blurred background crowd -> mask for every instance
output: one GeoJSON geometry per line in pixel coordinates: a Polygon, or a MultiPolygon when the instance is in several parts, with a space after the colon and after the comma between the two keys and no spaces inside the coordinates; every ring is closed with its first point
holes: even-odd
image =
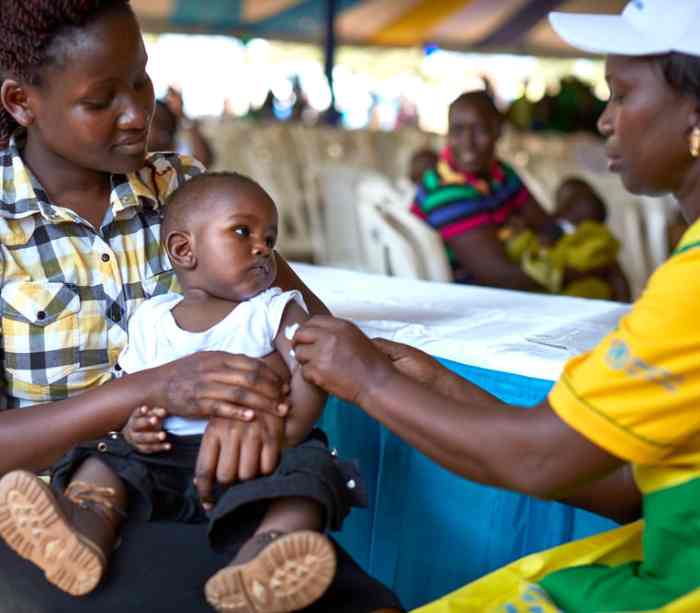
{"type": "Polygon", "coordinates": [[[556,190],[566,178],[578,177],[591,185],[607,207],[606,224],[620,243],[619,261],[635,298],[652,270],[666,258],[685,227],[673,200],[631,197],[608,171],[596,124],[609,93],[600,58],[571,56],[549,29],[544,17],[549,9],[614,11],[617,7],[576,0],[519,1],[496,3],[484,0],[400,1],[389,3],[376,0],[273,0],[208,3],[132,0],[146,34],[150,74],[160,101],[154,125],[152,148],[190,152],[211,168],[234,170],[251,175],[263,185],[276,201],[283,219],[278,249],[289,258],[326,265],[434,280],[450,280],[434,263],[435,241],[405,219],[417,191],[410,177],[412,160],[418,151],[440,152],[446,144],[449,104],[464,91],[486,90],[505,120],[495,154],[514,168],[536,200],[550,213],[555,211],[556,190]]]}

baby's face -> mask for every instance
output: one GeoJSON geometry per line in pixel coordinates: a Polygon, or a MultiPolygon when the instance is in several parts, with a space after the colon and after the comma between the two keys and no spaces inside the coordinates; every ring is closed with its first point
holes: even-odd
{"type": "Polygon", "coordinates": [[[557,208],[557,216],[568,221],[574,225],[578,225],[585,221],[598,221],[599,213],[599,206],[595,196],[584,190],[578,190],[572,193],[570,197],[560,202],[557,208]]]}
{"type": "Polygon", "coordinates": [[[270,198],[261,190],[252,186],[241,187],[237,184],[222,183],[206,194],[206,205],[202,207],[206,214],[193,233],[193,247],[197,260],[194,280],[197,286],[211,295],[236,302],[248,299],[269,288],[275,282],[277,271],[274,249],[277,237],[278,219],[276,207],[270,198]]]}

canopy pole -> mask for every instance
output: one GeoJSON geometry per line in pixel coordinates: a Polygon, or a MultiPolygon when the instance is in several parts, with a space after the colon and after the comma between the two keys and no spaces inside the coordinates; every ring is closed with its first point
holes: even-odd
{"type": "Polygon", "coordinates": [[[324,71],[330,90],[331,100],[330,105],[324,115],[324,121],[332,125],[337,125],[340,116],[336,108],[333,75],[333,71],[335,64],[336,40],[336,32],[335,27],[338,4],[338,0],[325,0],[326,14],[326,28],[324,46],[324,71]]]}

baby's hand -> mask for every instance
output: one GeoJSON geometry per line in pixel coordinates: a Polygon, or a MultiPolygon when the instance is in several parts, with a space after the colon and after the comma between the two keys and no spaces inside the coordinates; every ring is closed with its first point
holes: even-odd
{"type": "Polygon", "coordinates": [[[171,446],[166,440],[166,434],[162,426],[167,413],[163,408],[152,408],[145,406],[139,406],[132,414],[122,431],[125,440],[141,453],[146,454],[151,454],[170,450],[171,446]]]}

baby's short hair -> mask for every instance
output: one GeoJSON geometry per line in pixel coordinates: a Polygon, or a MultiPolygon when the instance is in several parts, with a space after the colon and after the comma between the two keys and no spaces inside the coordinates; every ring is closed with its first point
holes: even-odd
{"type": "Polygon", "coordinates": [[[177,188],[167,199],[163,210],[161,228],[161,240],[165,239],[172,230],[186,230],[191,222],[191,215],[195,212],[203,214],[202,209],[197,207],[197,203],[201,204],[202,196],[215,182],[226,182],[242,189],[253,189],[259,191],[269,198],[267,192],[253,179],[237,172],[224,171],[220,172],[209,172],[198,175],[187,181],[177,188]]]}
{"type": "Polygon", "coordinates": [[[606,204],[597,191],[588,181],[578,176],[570,176],[562,181],[556,191],[555,197],[557,209],[562,205],[561,199],[566,189],[581,189],[588,193],[590,197],[586,202],[592,207],[593,215],[593,219],[601,223],[605,223],[608,215],[606,204]]]}

